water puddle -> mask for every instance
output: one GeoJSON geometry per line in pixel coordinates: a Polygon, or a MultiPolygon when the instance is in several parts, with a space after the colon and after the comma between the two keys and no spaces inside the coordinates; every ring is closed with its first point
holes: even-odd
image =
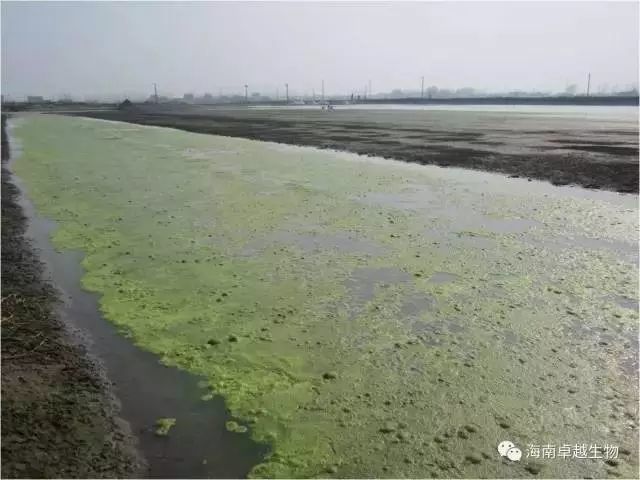
{"type": "Polygon", "coordinates": [[[352,318],[362,313],[365,304],[374,299],[381,289],[386,289],[396,286],[403,285],[404,296],[397,300],[399,319],[406,323],[411,319],[419,317],[423,312],[433,310],[436,305],[435,299],[430,295],[416,291],[415,286],[409,282],[413,276],[403,271],[392,267],[372,268],[366,267],[356,269],[344,283],[349,293],[350,299],[348,307],[352,318]]]}
{"type": "Polygon", "coordinates": [[[375,295],[377,287],[385,287],[390,285],[406,283],[411,279],[411,275],[396,268],[389,267],[377,268],[371,268],[367,267],[357,269],[352,273],[351,277],[345,280],[345,285],[356,303],[363,304],[373,299],[375,295]]]}
{"type": "Polygon", "coordinates": [[[459,276],[451,273],[445,272],[435,272],[429,279],[429,283],[440,284],[444,284],[452,282],[458,279],[459,276]]]}
{"type": "Polygon", "coordinates": [[[426,311],[433,310],[436,304],[434,297],[424,294],[409,295],[403,302],[400,309],[400,313],[402,317],[416,317],[426,311]]]}
{"type": "Polygon", "coordinates": [[[262,253],[267,246],[278,245],[287,245],[296,247],[307,253],[312,253],[317,251],[336,250],[340,252],[364,255],[377,256],[382,254],[386,251],[383,247],[369,240],[360,239],[346,233],[338,232],[332,234],[311,232],[312,233],[286,232],[277,232],[262,239],[249,242],[239,253],[243,256],[252,256],[262,253]]]}
{"type": "Polygon", "coordinates": [[[482,205],[474,203],[478,199],[469,197],[469,191],[456,189],[443,191],[442,187],[413,184],[397,193],[373,192],[352,199],[370,206],[389,207],[409,213],[418,213],[431,225],[424,232],[424,236],[444,245],[455,245],[462,248],[469,247],[480,249],[490,249],[496,246],[495,235],[516,235],[523,238],[542,226],[538,221],[528,218],[502,216],[486,212],[482,205]]]}
{"type": "Polygon", "coordinates": [[[496,247],[496,241],[493,239],[483,235],[467,231],[462,231],[460,232],[455,232],[452,236],[448,236],[445,234],[441,234],[440,238],[442,238],[444,243],[448,243],[462,247],[468,247],[480,250],[492,249],[496,247]]]}
{"type": "Polygon", "coordinates": [[[517,218],[513,219],[505,218],[494,218],[480,215],[475,217],[475,219],[468,219],[467,228],[470,229],[480,229],[499,234],[514,234],[526,232],[538,226],[539,222],[529,219],[517,218]]]}
{"type": "Polygon", "coordinates": [[[361,197],[354,197],[354,200],[370,206],[390,207],[402,210],[417,210],[430,203],[431,200],[435,200],[435,197],[420,197],[416,191],[405,191],[401,193],[391,193],[375,192],[369,193],[361,197]]]}
{"type": "Polygon", "coordinates": [[[564,237],[558,236],[548,237],[543,239],[527,237],[525,239],[526,243],[539,247],[546,248],[556,252],[564,250],[572,250],[577,247],[587,250],[601,250],[606,251],[632,264],[637,265],[639,261],[637,246],[625,242],[608,239],[600,239],[577,235],[570,237],[564,237]]]}
{"type": "Polygon", "coordinates": [[[466,329],[461,323],[454,320],[434,320],[430,321],[418,320],[411,325],[411,331],[425,346],[436,346],[441,345],[446,342],[448,338],[464,332],[466,329]]]}
{"type": "Polygon", "coordinates": [[[638,300],[637,300],[622,296],[615,296],[612,300],[619,306],[623,308],[632,310],[633,311],[638,312],[639,306],[638,300]]]}
{"type": "Polygon", "coordinates": [[[627,376],[633,379],[636,384],[638,380],[639,352],[640,350],[637,327],[630,332],[622,330],[620,327],[609,324],[607,327],[595,327],[588,324],[583,320],[579,319],[573,319],[572,321],[563,326],[564,333],[570,338],[572,337],[590,341],[594,347],[605,350],[614,347],[622,347],[622,351],[616,354],[615,360],[618,365],[621,372],[627,376]]]}

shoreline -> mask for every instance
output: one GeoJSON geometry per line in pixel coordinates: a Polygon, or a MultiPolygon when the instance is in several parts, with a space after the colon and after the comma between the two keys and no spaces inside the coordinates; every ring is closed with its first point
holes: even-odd
{"type": "MultiPolygon", "coordinates": [[[[491,105],[498,106],[526,106],[530,105],[549,106],[628,106],[639,107],[639,99],[638,95],[581,95],[533,96],[521,95],[517,96],[498,95],[494,96],[458,97],[445,97],[439,98],[419,97],[361,98],[357,100],[351,100],[347,97],[333,98],[316,98],[312,100],[306,99],[305,105],[328,103],[335,105],[387,105],[391,104],[412,105],[442,105],[481,106],[491,105]]],[[[8,109],[25,110],[32,108],[64,108],[81,106],[85,107],[114,108],[118,104],[113,102],[69,102],[53,101],[40,103],[16,102],[4,103],[8,109]]],[[[219,107],[236,106],[292,106],[296,104],[283,100],[243,101],[207,102],[183,102],[192,105],[219,107]]]]}
{"type": "Polygon", "coordinates": [[[28,219],[20,203],[20,192],[8,167],[10,148],[6,132],[6,116],[2,115],[2,349],[2,469],[4,478],[70,477],[131,477],[143,474],[145,462],[136,448],[136,442],[126,422],[119,417],[119,403],[113,394],[105,373],[76,336],[60,318],[57,311],[61,301],[60,294],[47,277],[46,268],[40,259],[31,239],[27,238],[28,219]]]}
{"type": "Polygon", "coordinates": [[[250,109],[210,109],[192,106],[137,105],[120,110],[74,112],[67,115],[119,121],[143,125],[167,127],[194,132],[334,150],[419,164],[500,173],[512,177],[541,180],[557,185],[575,185],[591,189],[637,194],[639,190],[637,157],[638,153],[637,131],[621,129],[614,124],[602,129],[599,123],[574,126],[571,130],[557,131],[545,122],[518,117],[513,120],[523,124],[506,128],[500,114],[482,113],[481,119],[471,118],[466,125],[453,129],[446,125],[450,112],[423,113],[390,111],[377,112],[377,118],[362,117],[357,110],[340,109],[330,113],[316,110],[250,109]]]}

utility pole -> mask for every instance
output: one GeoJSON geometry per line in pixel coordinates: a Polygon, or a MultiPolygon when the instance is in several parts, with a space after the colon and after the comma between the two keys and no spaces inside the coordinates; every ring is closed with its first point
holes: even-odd
{"type": "Polygon", "coordinates": [[[324,84],[324,80],[322,80],[322,100],[324,103],[325,95],[324,84]]]}
{"type": "Polygon", "coordinates": [[[372,95],[371,80],[368,81],[368,86],[369,96],[371,96],[372,95]]]}
{"type": "Polygon", "coordinates": [[[277,87],[276,90],[276,99],[278,102],[279,98],[279,87],[277,87]]]}
{"type": "Polygon", "coordinates": [[[424,76],[422,76],[421,79],[421,98],[424,98],[424,76]]]}
{"type": "Polygon", "coordinates": [[[248,85],[246,84],[244,85],[245,93],[245,102],[248,103],[248,85]]]}
{"type": "Polygon", "coordinates": [[[286,97],[286,102],[289,103],[289,100],[288,83],[285,83],[286,97]]]}
{"type": "Polygon", "coordinates": [[[588,79],[587,90],[586,95],[589,96],[590,94],[590,89],[591,75],[589,71],[588,75],[588,79]]]}
{"type": "Polygon", "coordinates": [[[157,85],[158,84],[154,83],[154,96],[155,102],[157,105],[158,101],[157,85]]]}
{"type": "Polygon", "coordinates": [[[315,90],[316,89],[312,88],[312,101],[315,102],[315,90]]]}

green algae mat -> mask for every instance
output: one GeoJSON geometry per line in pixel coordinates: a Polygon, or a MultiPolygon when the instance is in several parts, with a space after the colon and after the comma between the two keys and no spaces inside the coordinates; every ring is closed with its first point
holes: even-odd
{"type": "Polygon", "coordinates": [[[227,427],[271,446],[271,454],[251,472],[254,477],[633,477],[638,470],[637,295],[637,197],[542,184],[482,173],[405,164],[326,151],[71,117],[27,115],[14,120],[13,133],[23,150],[13,167],[40,213],[58,223],[53,241],[57,248],[83,251],[84,287],[100,295],[103,315],[139,346],[158,355],[162,362],[207,378],[202,401],[222,394],[234,418],[227,427]],[[522,455],[505,454],[500,442],[512,442],[522,455]]]}

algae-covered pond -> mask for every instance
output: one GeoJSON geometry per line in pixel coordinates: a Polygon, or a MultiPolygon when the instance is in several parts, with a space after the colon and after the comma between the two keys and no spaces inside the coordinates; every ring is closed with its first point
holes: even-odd
{"type": "Polygon", "coordinates": [[[58,222],[54,245],[84,252],[84,287],[101,295],[101,312],[139,346],[158,355],[162,361],[208,379],[204,399],[221,393],[235,419],[232,430],[270,444],[272,453],[251,471],[253,476],[418,477],[633,476],[638,467],[637,294],[637,196],[569,188],[475,172],[411,165],[334,152],[80,118],[30,115],[17,119],[14,131],[24,150],[14,168],[40,213],[58,222]],[[529,445],[616,445],[620,456],[606,464],[604,458],[527,458],[529,445]],[[495,448],[506,439],[525,451],[520,462],[502,459],[495,448]]]}

